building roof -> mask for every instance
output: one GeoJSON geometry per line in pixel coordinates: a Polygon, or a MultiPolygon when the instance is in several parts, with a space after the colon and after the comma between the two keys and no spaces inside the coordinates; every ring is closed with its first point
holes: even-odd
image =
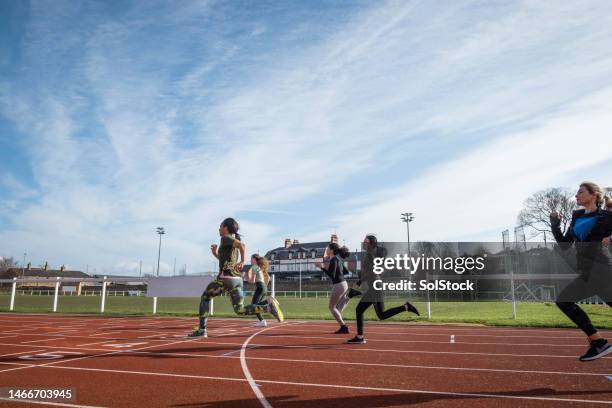
{"type": "MultiPolygon", "coordinates": [[[[329,244],[329,240],[324,242],[302,243],[293,244],[287,248],[283,247],[278,247],[267,252],[265,257],[271,260],[271,255],[274,254],[274,260],[289,260],[289,253],[295,254],[306,251],[307,255],[306,259],[312,259],[311,253],[314,249],[316,258],[322,258],[326,249],[329,244]]],[[[360,252],[351,252],[347,260],[352,261],[360,258],[360,252]]],[[[291,259],[299,259],[294,257],[291,259]]]]}
{"type": "MultiPolygon", "coordinates": [[[[90,276],[85,273],[80,271],[71,271],[67,270],[63,271],[57,270],[45,270],[41,268],[33,268],[29,269],[23,269],[23,275],[26,277],[38,277],[45,278],[56,277],[79,278],[87,278],[90,276]]],[[[22,275],[22,268],[9,268],[4,272],[0,274],[0,279],[11,279],[14,277],[21,277],[22,275]]]]}

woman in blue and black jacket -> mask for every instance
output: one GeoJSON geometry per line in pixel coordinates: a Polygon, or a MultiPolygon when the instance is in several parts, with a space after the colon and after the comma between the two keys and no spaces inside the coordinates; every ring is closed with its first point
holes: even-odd
{"type": "Polygon", "coordinates": [[[566,250],[574,245],[576,252],[576,263],[579,276],[561,291],[557,300],[556,304],[588,337],[590,345],[586,353],[579,358],[582,361],[590,361],[604,356],[612,352],[612,345],[607,342],[592,324],[588,316],[575,302],[597,295],[612,308],[612,255],[608,249],[612,233],[612,213],[601,208],[604,201],[603,191],[596,183],[584,182],[580,186],[576,196],[577,204],[583,208],[573,212],[571,222],[565,234],[561,232],[560,226],[561,220],[557,213],[552,213],[550,217],[552,232],[561,249],[566,250]]]}

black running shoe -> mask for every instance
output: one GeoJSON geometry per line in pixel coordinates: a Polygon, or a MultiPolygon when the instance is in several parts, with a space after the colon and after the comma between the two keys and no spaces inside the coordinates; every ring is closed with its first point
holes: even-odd
{"type": "Polygon", "coordinates": [[[591,361],[605,356],[608,354],[612,353],[612,346],[607,340],[603,339],[599,339],[597,340],[591,341],[590,346],[586,353],[579,358],[580,361],[591,361]]]}
{"type": "Polygon", "coordinates": [[[348,342],[345,343],[350,344],[365,344],[366,342],[365,338],[359,338],[358,336],[354,336],[354,337],[346,341],[348,342]]]}
{"type": "Polygon", "coordinates": [[[349,329],[348,326],[344,325],[342,325],[338,330],[333,333],[338,334],[347,334],[349,333],[349,329]]]}
{"type": "Polygon", "coordinates": [[[350,288],[348,292],[347,296],[349,299],[363,295],[362,294],[362,292],[353,288],[350,288]]]}
{"type": "Polygon", "coordinates": [[[418,316],[420,316],[420,314],[415,306],[410,303],[411,302],[406,302],[404,305],[406,309],[406,311],[411,312],[417,315],[418,316]]]}

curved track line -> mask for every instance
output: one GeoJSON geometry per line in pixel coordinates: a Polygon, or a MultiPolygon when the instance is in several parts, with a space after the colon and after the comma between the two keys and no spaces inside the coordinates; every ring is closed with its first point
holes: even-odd
{"type": "Polygon", "coordinates": [[[249,385],[258,399],[261,404],[264,408],[272,408],[271,404],[267,400],[261,391],[253,378],[247,365],[246,358],[246,349],[251,340],[256,336],[261,333],[268,330],[275,328],[280,327],[278,324],[274,326],[268,327],[252,334],[250,337],[245,340],[241,347],[240,352],[240,359],[241,367],[243,371],[245,377],[249,385]]]}

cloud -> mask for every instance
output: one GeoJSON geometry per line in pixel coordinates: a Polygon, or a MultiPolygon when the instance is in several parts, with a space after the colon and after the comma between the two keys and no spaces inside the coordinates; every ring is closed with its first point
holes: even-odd
{"type": "MultiPolygon", "coordinates": [[[[13,178],[10,199],[0,206],[0,215],[5,219],[0,238],[13,253],[27,252],[42,260],[96,267],[98,271],[131,273],[142,258],[147,270],[156,266],[157,246],[156,225],[167,227],[162,249],[162,271],[168,272],[174,256],[192,272],[212,267],[208,245],[217,239],[218,223],[226,216],[239,214],[249,247],[263,251],[280,243],[286,234],[301,240],[326,240],[333,225],[350,243],[373,230],[398,240],[404,236],[398,213],[407,210],[417,213],[414,237],[473,237],[511,223],[525,196],[590,164],[567,150],[575,135],[588,133],[595,144],[607,146],[601,130],[609,127],[605,85],[611,82],[612,60],[605,45],[612,41],[609,4],[596,2],[559,5],[555,2],[525,2],[480,6],[469,3],[388,2],[326,10],[275,7],[273,16],[216,3],[184,2],[178,4],[135,2],[124,4],[120,14],[103,4],[70,5],[34,3],[22,37],[13,39],[22,48],[15,77],[0,81],[0,113],[26,135],[26,154],[35,179],[31,184],[13,178]],[[542,153],[559,142],[558,157],[542,153]]],[[[603,147],[591,161],[607,161],[603,147]]]]}

